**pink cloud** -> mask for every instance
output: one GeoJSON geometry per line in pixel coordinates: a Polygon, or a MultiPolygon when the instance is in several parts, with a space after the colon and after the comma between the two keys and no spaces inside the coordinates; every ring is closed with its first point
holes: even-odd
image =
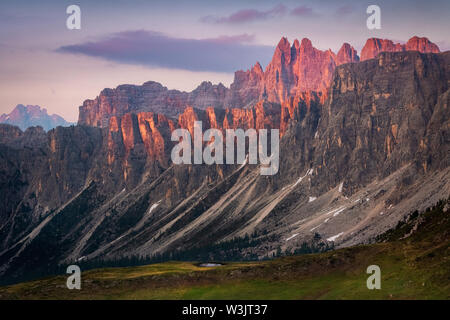
{"type": "Polygon", "coordinates": [[[56,51],[60,53],[81,55],[100,58],[118,63],[151,66],[173,69],[178,69],[194,71],[230,72],[247,67],[257,61],[268,62],[273,53],[273,47],[261,45],[252,44],[253,36],[246,34],[227,36],[205,39],[177,38],[156,31],[138,30],[131,30],[112,34],[101,37],[95,41],[85,42],[60,47],[56,51]]]}
{"type": "Polygon", "coordinates": [[[224,24],[237,24],[272,18],[277,16],[281,16],[285,14],[287,10],[285,6],[280,4],[269,10],[263,11],[255,9],[246,9],[235,12],[228,16],[220,17],[210,15],[203,17],[200,19],[202,22],[224,24]]]}
{"type": "Polygon", "coordinates": [[[344,15],[352,13],[354,10],[354,6],[350,5],[345,5],[340,7],[336,10],[336,14],[339,15],[344,15]]]}
{"type": "Polygon", "coordinates": [[[291,12],[292,15],[299,16],[312,15],[313,13],[313,12],[312,8],[302,5],[293,9],[291,12]]]}
{"type": "Polygon", "coordinates": [[[237,35],[230,36],[226,36],[222,35],[215,38],[206,39],[204,40],[208,40],[212,42],[221,43],[250,43],[254,41],[255,36],[246,33],[237,35]]]}
{"type": "Polygon", "coordinates": [[[312,8],[305,6],[299,6],[292,9],[291,14],[294,16],[302,16],[313,15],[314,13],[312,8]]]}

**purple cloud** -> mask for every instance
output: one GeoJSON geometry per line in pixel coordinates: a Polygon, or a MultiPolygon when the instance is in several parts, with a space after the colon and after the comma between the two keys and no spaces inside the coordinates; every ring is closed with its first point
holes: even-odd
{"type": "Polygon", "coordinates": [[[254,41],[254,35],[250,35],[246,33],[244,34],[237,35],[231,36],[220,36],[215,38],[205,39],[208,41],[219,43],[250,43],[254,41]]]}
{"type": "Polygon", "coordinates": [[[76,54],[100,58],[120,63],[196,71],[231,72],[251,66],[257,61],[268,64],[273,52],[273,47],[251,44],[253,36],[246,34],[205,39],[188,39],[172,37],[159,32],[142,30],[138,31],[128,31],[112,34],[94,41],[60,47],[56,51],[62,53],[76,54]]]}
{"type": "Polygon", "coordinates": [[[302,5],[295,8],[291,11],[291,14],[297,16],[301,16],[312,15],[313,13],[313,12],[312,8],[302,5]]]}
{"type": "Polygon", "coordinates": [[[354,6],[350,5],[345,5],[340,7],[336,10],[336,14],[339,15],[346,15],[352,13],[354,10],[354,6]]]}
{"type": "Polygon", "coordinates": [[[244,9],[231,14],[231,15],[223,17],[219,17],[210,15],[201,18],[200,20],[207,23],[228,24],[237,24],[255,21],[260,20],[264,20],[278,16],[281,16],[285,14],[287,10],[283,4],[280,4],[269,10],[263,11],[255,9],[244,9]]]}

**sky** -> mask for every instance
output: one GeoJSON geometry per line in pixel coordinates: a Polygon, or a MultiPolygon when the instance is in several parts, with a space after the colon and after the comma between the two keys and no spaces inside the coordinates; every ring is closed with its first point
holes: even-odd
{"type": "Polygon", "coordinates": [[[38,1],[2,0],[0,4],[0,113],[8,113],[18,104],[40,105],[72,122],[78,119],[78,107],[87,99],[93,99],[105,88],[114,88],[121,84],[141,84],[152,79],[171,89],[191,91],[203,81],[221,82],[228,87],[233,80],[234,71],[249,68],[258,61],[265,67],[271,59],[275,47],[283,35],[292,43],[294,39],[309,38],[315,47],[323,50],[331,48],[335,53],[344,42],[348,42],[360,52],[366,40],[371,37],[387,38],[397,42],[405,42],[414,35],[427,37],[444,51],[450,48],[450,0],[373,0],[286,0],[282,1],[250,0],[205,1],[201,0],[108,0],[42,0],[38,1]],[[381,10],[381,30],[369,30],[366,25],[368,5],[377,4],[381,10]],[[81,30],[68,30],[66,8],[71,5],[78,5],[81,10],[81,30]]]}

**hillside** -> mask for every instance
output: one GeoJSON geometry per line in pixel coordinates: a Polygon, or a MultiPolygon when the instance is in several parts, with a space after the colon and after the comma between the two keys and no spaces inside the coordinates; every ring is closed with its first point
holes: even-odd
{"type": "Polygon", "coordinates": [[[170,262],[137,267],[100,269],[85,272],[82,276],[82,290],[69,291],[65,286],[66,276],[59,276],[0,288],[0,299],[446,299],[450,298],[450,265],[448,261],[450,254],[450,221],[449,200],[443,201],[421,213],[415,212],[411,214],[391,230],[378,237],[378,243],[352,247],[324,253],[282,257],[270,261],[254,262],[226,263],[222,266],[209,268],[200,267],[198,263],[178,262],[170,262]],[[381,267],[381,290],[367,290],[366,285],[366,267],[374,264],[381,267]]]}

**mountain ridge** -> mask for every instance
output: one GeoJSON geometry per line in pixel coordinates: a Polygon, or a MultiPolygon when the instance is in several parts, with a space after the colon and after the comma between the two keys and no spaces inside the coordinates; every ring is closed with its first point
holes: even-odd
{"type": "Polygon", "coordinates": [[[52,129],[58,126],[69,126],[74,124],[70,123],[60,116],[56,114],[49,115],[46,109],[39,106],[31,105],[24,106],[26,105],[19,104],[8,114],[2,114],[0,117],[0,123],[4,123],[18,126],[20,129],[25,130],[30,127],[36,126],[40,126],[47,131],[52,129]]]}
{"type": "MultiPolygon", "coordinates": [[[[287,38],[283,37],[276,46],[272,60],[264,70],[259,62],[246,71],[242,70],[236,71],[233,82],[228,89],[222,84],[214,85],[209,82],[204,82],[191,92],[183,92],[175,90],[170,90],[155,82],[146,82],[141,86],[123,85],[116,88],[103,90],[98,97],[93,100],[86,100],[80,108],[78,124],[104,127],[108,126],[109,117],[113,115],[120,116],[128,112],[151,112],[160,113],[170,117],[177,117],[187,105],[202,109],[209,107],[220,108],[241,108],[249,106],[264,99],[274,103],[278,103],[292,112],[292,100],[297,101],[302,100],[306,104],[310,104],[310,99],[324,103],[335,68],[340,65],[347,63],[355,63],[361,61],[356,51],[349,43],[344,43],[336,55],[331,49],[322,51],[313,47],[311,40],[304,38],[301,42],[294,40],[292,47],[287,38]]],[[[394,45],[393,41],[374,38],[368,39],[363,49],[363,60],[373,58],[380,52],[417,50],[423,53],[431,52],[438,53],[439,48],[427,39],[415,36],[404,45],[394,45]],[[382,43],[376,48],[370,49],[372,43],[382,43]]]]}

